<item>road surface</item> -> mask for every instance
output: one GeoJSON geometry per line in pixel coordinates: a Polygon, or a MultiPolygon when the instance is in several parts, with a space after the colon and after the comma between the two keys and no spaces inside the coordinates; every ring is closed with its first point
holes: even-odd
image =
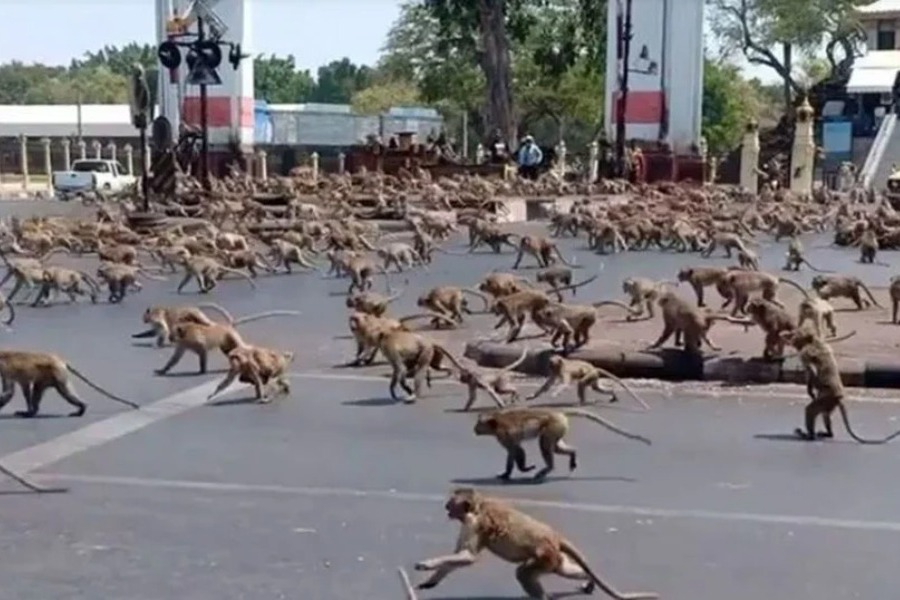
{"type": "MultiPolygon", "coordinates": [[[[83,419],[55,418],[69,408],[50,391],[44,401],[45,419],[0,418],[0,462],[30,472],[43,483],[70,486],[66,495],[21,494],[12,482],[0,481],[4,517],[0,523],[4,596],[25,600],[69,600],[107,598],[395,600],[403,597],[395,567],[450,551],[457,532],[442,511],[447,492],[455,486],[475,486],[507,497],[566,532],[605,576],[623,591],[654,590],[667,600],[790,598],[794,600],[889,598],[895,593],[894,558],[900,550],[900,487],[893,476],[900,461],[898,446],[867,447],[849,443],[841,427],[833,442],[802,443],[785,438],[801,420],[801,391],[725,390],[714,394],[687,386],[642,388],[653,410],[642,414],[625,395],[619,407],[597,407],[618,425],[653,438],[650,448],[585,422],[575,422],[570,441],[580,449],[580,468],[569,474],[564,461],[546,483],[496,485],[504,457],[495,441],[472,436],[473,415],[458,413],[464,397],[458,385],[438,384],[414,406],[391,403],[383,365],[360,371],[333,367],[353,353],[345,331],[340,282],[300,275],[260,278],[256,292],[240,281],[225,281],[211,296],[237,314],[292,307],[303,312],[301,318],[264,320],[241,327],[247,338],[298,352],[293,396],[265,407],[240,401],[249,392],[235,389],[217,405],[204,405],[206,395],[222,375],[197,376],[190,358],[168,378],[151,375],[171,351],[133,345],[127,335],[141,329],[140,316],[147,304],[199,301],[196,295],[174,295],[175,281],[148,284],[143,292],[116,306],[84,304],[21,310],[15,329],[5,333],[5,346],[57,351],[110,390],[142,403],[144,411],[130,411],[75,383],[90,407],[83,419]]],[[[454,575],[420,599],[521,599],[511,567],[486,556],[482,564],[454,575]]],[[[439,281],[472,284],[481,272],[512,262],[487,255],[463,259],[439,256],[430,271],[409,273],[410,289],[398,302],[397,315],[412,312],[418,291],[439,281]]],[[[883,402],[861,402],[850,406],[858,432],[879,437],[900,426],[900,406],[883,402]]],[[[588,297],[615,295],[625,267],[634,268],[637,258],[605,257],[604,277],[585,292],[588,297]]],[[[640,261],[643,276],[668,277],[676,260],[654,254],[640,261]]],[[[549,577],[546,584],[554,593],[573,589],[572,583],[549,577]]],[[[3,413],[21,409],[19,397],[3,413]]],[[[783,249],[767,249],[770,262],[783,249]]]]}

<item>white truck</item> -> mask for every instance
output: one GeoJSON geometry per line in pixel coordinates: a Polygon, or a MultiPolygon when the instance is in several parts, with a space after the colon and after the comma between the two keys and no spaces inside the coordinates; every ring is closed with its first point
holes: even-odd
{"type": "Polygon", "coordinates": [[[84,159],[73,161],[70,171],[58,171],[53,173],[53,186],[60,199],[66,199],[70,196],[85,192],[98,191],[113,193],[121,191],[136,182],[136,177],[126,174],[121,165],[116,161],[108,159],[84,159]]]}

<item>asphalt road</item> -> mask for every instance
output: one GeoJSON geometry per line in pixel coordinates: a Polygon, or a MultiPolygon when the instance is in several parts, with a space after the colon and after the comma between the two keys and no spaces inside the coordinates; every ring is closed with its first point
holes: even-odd
{"type": "MultiPolygon", "coordinates": [[[[206,395],[222,375],[196,376],[190,359],[167,378],[151,374],[171,352],[133,345],[127,335],[140,329],[140,315],[148,304],[197,302],[196,294],[174,295],[175,280],[152,284],[120,305],[22,307],[13,331],[3,333],[7,346],[53,350],[115,393],[140,401],[145,410],[127,410],[75,383],[90,407],[86,418],[0,419],[0,460],[47,483],[70,486],[66,495],[20,494],[13,483],[0,480],[4,519],[0,520],[2,598],[33,600],[116,598],[392,600],[403,597],[395,567],[451,550],[457,532],[441,510],[446,494],[453,486],[474,485],[519,501],[522,508],[560,527],[616,586],[625,591],[655,590],[668,600],[788,598],[806,600],[894,597],[893,560],[900,548],[900,516],[892,474],[898,463],[897,446],[867,447],[849,443],[841,427],[833,442],[802,443],[782,438],[801,422],[799,396],[741,389],[712,396],[680,387],[677,391],[641,390],[654,410],[641,414],[625,396],[620,407],[597,407],[618,424],[654,439],[650,448],[578,420],[569,440],[580,449],[580,468],[570,475],[564,464],[543,484],[496,485],[504,457],[495,442],[472,436],[473,416],[457,412],[463,400],[459,386],[440,384],[414,406],[389,402],[384,366],[359,371],[332,368],[352,354],[351,342],[333,336],[345,334],[343,296],[345,283],[298,275],[261,278],[255,292],[243,281],[223,282],[211,298],[238,315],[273,309],[300,309],[301,317],[264,320],[241,327],[247,338],[298,352],[293,396],[266,407],[243,402],[247,390],[232,391],[218,405],[204,405],[206,395]]],[[[621,278],[637,266],[640,275],[669,278],[680,265],[703,260],[649,254],[595,258],[565,246],[591,274],[604,262],[601,279],[584,291],[584,297],[618,297],[621,278]]],[[[483,564],[455,575],[420,599],[520,599],[511,567],[486,556],[483,564]]],[[[408,276],[411,288],[398,302],[396,314],[412,312],[417,292],[439,281],[472,285],[484,271],[511,266],[512,256],[480,255],[464,259],[440,255],[431,270],[392,278],[396,289],[408,276]]],[[[852,419],[862,435],[881,436],[900,426],[900,408],[891,403],[852,403],[852,419]]],[[[810,256],[831,268],[854,267],[851,251],[823,250],[810,256]]],[[[50,391],[43,406],[48,415],[63,415],[69,408],[50,391]]],[[[888,279],[890,268],[855,268],[873,284],[888,279]]],[[[784,245],[763,247],[763,263],[774,269],[784,245]]],[[[551,591],[572,590],[570,582],[548,577],[551,591]]],[[[18,397],[3,413],[22,408],[18,397]]]]}

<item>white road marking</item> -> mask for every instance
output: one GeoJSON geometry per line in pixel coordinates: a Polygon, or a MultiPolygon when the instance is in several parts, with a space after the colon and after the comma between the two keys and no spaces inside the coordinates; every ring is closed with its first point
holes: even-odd
{"type": "MultiPolygon", "coordinates": [[[[557,509],[561,510],[642,517],[705,520],[732,522],[745,522],[772,525],[804,526],[862,531],[900,532],[900,522],[859,520],[797,515],[787,515],[684,509],[676,509],[542,500],[522,498],[510,498],[511,502],[519,506],[557,509]]],[[[52,481],[107,485],[112,485],[214,492],[261,493],[314,497],[354,497],[364,499],[393,500],[403,502],[443,503],[446,499],[446,493],[417,493],[392,490],[370,490],[346,488],[269,485],[213,482],[67,474],[42,473],[33,476],[36,480],[44,482],[52,481]]]]}
{"type": "Polygon", "coordinates": [[[138,410],[123,412],[44,442],[6,455],[1,459],[5,467],[23,474],[52,464],[78,453],[104,444],[134,432],[157,422],[177,415],[204,404],[209,393],[213,391],[218,382],[218,378],[143,406],[138,410]]]}

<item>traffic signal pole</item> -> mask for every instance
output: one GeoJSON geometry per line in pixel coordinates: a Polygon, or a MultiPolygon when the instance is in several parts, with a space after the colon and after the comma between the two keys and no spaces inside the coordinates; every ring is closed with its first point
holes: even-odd
{"type": "MultiPolygon", "coordinates": [[[[209,175],[208,110],[208,92],[206,84],[201,83],[200,88],[200,110],[201,140],[200,167],[199,171],[201,184],[206,191],[211,191],[211,183],[209,175]]],[[[202,17],[197,17],[197,45],[202,44],[205,40],[204,22],[202,17]]]]}

